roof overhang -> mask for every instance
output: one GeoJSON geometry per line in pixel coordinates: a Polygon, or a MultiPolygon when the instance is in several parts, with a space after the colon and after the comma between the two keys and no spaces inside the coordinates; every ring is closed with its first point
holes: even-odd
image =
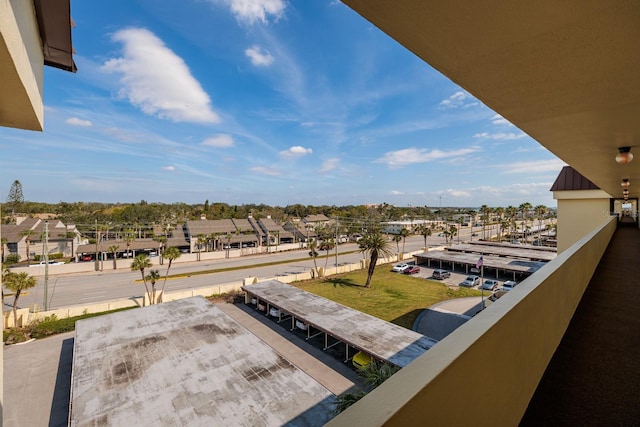
{"type": "Polygon", "coordinates": [[[5,1],[0,3],[0,77],[0,126],[39,131],[43,129],[44,116],[43,99],[43,86],[44,64],[74,72],[76,68],[72,56],[73,50],[71,42],[71,24],[69,0],[34,0],[33,2],[25,1],[5,1]]]}
{"type": "Polygon", "coordinates": [[[640,2],[599,0],[588,2],[577,0],[558,2],[554,0],[531,1],[519,0],[510,1],[494,0],[480,2],[405,0],[342,0],[348,5],[404,46],[521,129],[600,188],[615,197],[622,197],[621,180],[627,177],[631,182],[631,196],[638,197],[640,187],[640,56],[640,2]],[[632,146],[639,160],[626,165],[617,164],[614,158],[621,146],[632,146]]]}

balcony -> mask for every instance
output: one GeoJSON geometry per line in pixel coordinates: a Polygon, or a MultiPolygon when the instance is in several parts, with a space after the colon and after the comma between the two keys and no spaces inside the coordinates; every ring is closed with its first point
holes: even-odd
{"type": "Polygon", "coordinates": [[[640,406],[637,401],[640,390],[640,344],[639,321],[636,316],[640,279],[637,255],[640,251],[640,232],[635,224],[631,227],[617,227],[617,220],[613,218],[604,225],[590,233],[494,304],[468,322],[356,404],[330,422],[330,426],[377,425],[519,425],[632,425],[640,420],[640,406]]]}

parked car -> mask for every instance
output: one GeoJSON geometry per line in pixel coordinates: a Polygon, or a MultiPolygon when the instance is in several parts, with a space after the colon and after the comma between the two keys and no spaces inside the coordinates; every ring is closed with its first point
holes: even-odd
{"type": "Polygon", "coordinates": [[[39,264],[30,264],[29,267],[33,267],[44,266],[47,264],[51,266],[56,265],[63,265],[66,263],[64,262],[52,260],[49,260],[48,263],[44,261],[40,261],[39,264]]]}
{"type": "Polygon", "coordinates": [[[459,286],[468,287],[472,287],[476,286],[480,284],[480,279],[478,276],[474,275],[468,275],[459,285],[459,286]]]}
{"type": "Polygon", "coordinates": [[[452,275],[449,271],[441,269],[437,269],[433,271],[432,278],[438,280],[442,280],[450,277],[452,275]]]}
{"type": "Polygon", "coordinates": [[[410,266],[403,271],[404,274],[416,274],[420,272],[420,267],[413,265],[415,266],[410,266]]]}
{"type": "Polygon", "coordinates": [[[487,290],[492,291],[496,289],[498,287],[499,283],[498,281],[491,279],[486,279],[482,285],[481,287],[483,290],[487,290]]]}
{"type": "Polygon", "coordinates": [[[401,264],[396,264],[392,269],[393,272],[404,272],[408,267],[409,269],[409,265],[405,263],[399,263],[401,264]]]}
{"type": "Polygon", "coordinates": [[[505,281],[502,286],[501,290],[504,291],[508,291],[514,288],[517,284],[517,282],[513,281],[505,281]]]}
{"type": "Polygon", "coordinates": [[[301,330],[305,331],[308,329],[308,325],[301,321],[296,319],[295,324],[296,328],[300,329],[301,330]]]}
{"type": "Polygon", "coordinates": [[[279,317],[282,316],[280,315],[285,313],[281,311],[281,310],[275,307],[271,307],[269,311],[269,315],[273,317],[279,317]]]}
{"type": "Polygon", "coordinates": [[[84,256],[83,254],[80,258],[81,261],[91,261],[93,259],[92,255],[86,254],[84,256]]]}
{"type": "Polygon", "coordinates": [[[354,367],[361,369],[365,367],[371,363],[371,356],[363,352],[359,351],[359,352],[355,354],[352,360],[352,363],[354,367]]]}

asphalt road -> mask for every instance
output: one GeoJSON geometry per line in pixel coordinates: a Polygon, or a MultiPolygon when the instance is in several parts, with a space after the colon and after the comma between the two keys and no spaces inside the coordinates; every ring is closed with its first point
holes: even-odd
{"type": "MultiPolygon", "coordinates": [[[[238,268],[238,270],[227,271],[168,280],[165,291],[169,292],[179,290],[192,289],[237,281],[248,277],[271,278],[281,275],[300,273],[311,270],[313,266],[313,260],[309,257],[306,249],[293,251],[217,260],[182,263],[174,263],[171,268],[170,275],[226,268],[238,268]],[[292,261],[287,263],[261,267],[255,266],[264,263],[287,261],[292,261]]],[[[48,287],[49,307],[53,309],[70,306],[103,302],[144,296],[144,284],[135,281],[140,279],[140,271],[110,270],[110,263],[105,263],[103,271],[76,274],[50,275],[48,287]]],[[[41,277],[37,286],[21,295],[18,306],[22,308],[37,304],[42,307],[44,303],[44,282],[41,277]]],[[[357,263],[363,257],[356,244],[345,244],[338,247],[338,263],[357,263]]],[[[420,250],[424,244],[424,238],[420,236],[409,236],[404,245],[404,253],[420,250]]],[[[427,238],[428,247],[442,246],[445,242],[445,238],[434,235],[427,238]]],[[[471,231],[467,228],[461,231],[460,241],[470,240],[471,231]]],[[[12,297],[6,297],[4,310],[10,310],[13,301],[12,297]]],[[[333,250],[326,264],[330,266],[335,264],[335,253],[333,250]]],[[[160,275],[164,276],[168,262],[158,268],[160,275]]],[[[316,262],[320,268],[325,265],[325,258],[318,258],[316,262]]],[[[162,280],[156,284],[157,289],[162,286],[162,280]]],[[[482,232],[474,229],[481,236],[482,232]]],[[[401,241],[398,246],[403,249],[401,241]]],[[[397,251],[394,243],[393,250],[397,251]]]]}

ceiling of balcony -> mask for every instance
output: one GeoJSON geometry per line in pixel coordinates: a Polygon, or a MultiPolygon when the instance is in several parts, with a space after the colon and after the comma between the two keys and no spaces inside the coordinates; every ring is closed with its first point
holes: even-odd
{"type": "Polygon", "coordinates": [[[346,4],[432,66],[514,124],[605,191],[619,199],[622,195],[621,180],[626,177],[631,181],[630,197],[640,196],[640,2],[619,0],[538,0],[437,1],[429,0],[342,0],[346,4]],[[637,159],[626,165],[619,165],[614,159],[620,146],[632,146],[637,159]]]}

